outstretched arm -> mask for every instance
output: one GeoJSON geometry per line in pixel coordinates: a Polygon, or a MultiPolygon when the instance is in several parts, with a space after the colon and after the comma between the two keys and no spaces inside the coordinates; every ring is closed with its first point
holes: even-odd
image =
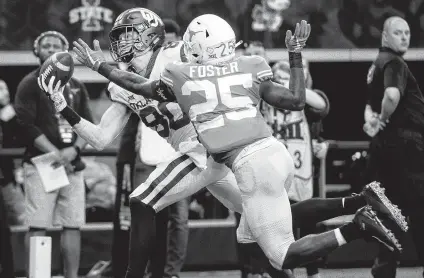
{"type": "Polygon", "coordinates": [[[154,92],[152,89],[152,81],[137,74],[116,68],[108,64],[105,59],[99,44],[98,40],[94,40],[94,48],[93,50],[81,39],[73,42],[73,51],[77,60],[86,66],[97,72],[112,82],[129,91],[143,96],[147,98],[154,98],[154,92]]]}
{"type": "Polygon", "coordinates": [[[262,82],[259,89],[260,91],[260,96],[269,104],[278,108],[290,110],[303,110],[305,105],[306,97],[305,81],[304,72],[302,66],[302,60],[301,51],[305,45],[310,34],[311,26],[303,19],[300,24],[297,22],[294,34],[289,30],[287,31],[285,40],[286,46],[289,51],[290,75],[289,90],[282,85],[271,81],[270,80],[262,82]]]}
{"type": "Polygon", "coordinates": [[[53,86],[55,78],[54,75],[50,80],[48,85],[45,84],[43,79],[39,77],[38,81],[41,88],[46,92],[53,103],[56,110],[58,112],[67,120],[77,134],[84,139],[97,150],[102,150],[116,138],[125,126],[131,113],[125,105],[115,102],[109,107],[103,115],[99,124],[96,125],[78,115],[72,108],[68,106],[63,95],[63,87],[60,87],[60,80],[55,87],[53,86]]]}
{"type": "MultiPolygon", "coordinates": [[[[125,105],[118,103],[114,102],[105,112],[102,117],[100,123],[96,125],[88,121],[83,118],[80,118],[80,121],[73,126],[74,131],[81,137],[85,139],[91,146],[98,150],[102,150],[112,142],[121,132],[127,123],[131,113],[125,105]]],[[[69,114],[62,110],[61,114],[65,117],[69,114]]]]}
{"type": "Polygon", "coordinates": [[[154,98],[154,92],[152,89],[152,85],[153,81],[131,72],[121,70],[114,67],[104,62],[99,65],[98,73],[100,74],[112,82],[125,89],[136,94],[141,95],[147,98],[154,98]]]}
{"type": "MultiPolygon", "coordinates": [[[[293,111],[299,111],[304,109],[306,98],[306,93],[304,77],[303,69],[299,67],[291,67],[291,73],[289,89],[288,89],[282,85],[277,83],[270,80],[262,82],[259,88],[261,97],[269,104],[277,108],[290,110],[293,111]]],[[[301,59],[300,52],[298,56],[300,61],[300,66],[301,66],[301,59]]]]}

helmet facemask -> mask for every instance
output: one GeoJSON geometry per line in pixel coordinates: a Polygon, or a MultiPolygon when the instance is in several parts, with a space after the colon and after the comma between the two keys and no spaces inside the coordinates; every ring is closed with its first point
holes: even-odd
{"type": "Polygon", "coordinates": [[[153,48],[153,46],[159,38],[150,32],[149,28],[147,29],[141,24],[133,25],[121,26],[111,31],[110,35],[110,49],[112,57],[116,62],[130,63],[135,57],[144,55],[153,48]]]}
{"type": "Polygon", "coordinates": [[[202,60],[202,52],[200,48],[199,44],[194,43],[186,40],[183,40],[184,46],[184,51],[189,62],[192,63],[198,63],[200,64],[202,60]]]}

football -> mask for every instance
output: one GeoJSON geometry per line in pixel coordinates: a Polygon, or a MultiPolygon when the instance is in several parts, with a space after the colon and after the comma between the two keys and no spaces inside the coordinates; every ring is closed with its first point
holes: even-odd
{"type": "Polygon", "coordinates": [[[67,52],[58,52],[49,57],[43,64],[41,67],[39,75],[44,81],[47,86],[52,76],[56,76],[55,77],[54,85],[56,85],[59,80],[61,81],[61,86],[62,86],[68,83],[72,76],[74,71],[74,62],[72,56],[67,52]]]}

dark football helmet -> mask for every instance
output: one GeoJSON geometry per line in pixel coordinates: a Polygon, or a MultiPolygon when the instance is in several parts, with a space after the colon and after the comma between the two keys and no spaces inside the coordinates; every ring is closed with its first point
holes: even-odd
{"type": "Polygon", "coordinates": [[[163,45],[165,38],[165,29],[163,21],[156,13],[144,8],[134,8],[125,11],[118,16],[112,29],[109,34],[110,42],[110,49],[113,59],[118,62],[130,63],[135,57],[144,55],[146,53],[151,50],[155,50],[163,45]]]}

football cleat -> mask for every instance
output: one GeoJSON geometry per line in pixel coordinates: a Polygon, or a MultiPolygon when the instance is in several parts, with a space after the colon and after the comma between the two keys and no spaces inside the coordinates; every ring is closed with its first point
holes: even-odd
{"type": "Polygon", "coordinates": [[[405,232],[408,230],[408,225],[405,217],[402,213],[400,209],[389,200],[385,194],[385,189],[381,187],[379,182],[374,181],[366,185],[362,191],[359,195],[363,195],[368,205],[371,206],[374,211],[381,213],[391,219],[405,232]]]}
{"type": "Polygon", "coordinates": [[[372,210],[371,206],[365,206],[360,209],[356,212],[355,216],[352,222],[357,225],[364,235],[364,239],[374,239],[381,243],[385,246],[391,251],[397,252],[401,252],[402,248],[399,242],[394,235],[389,229],[385,227],[374,211],[372,210]]]}

